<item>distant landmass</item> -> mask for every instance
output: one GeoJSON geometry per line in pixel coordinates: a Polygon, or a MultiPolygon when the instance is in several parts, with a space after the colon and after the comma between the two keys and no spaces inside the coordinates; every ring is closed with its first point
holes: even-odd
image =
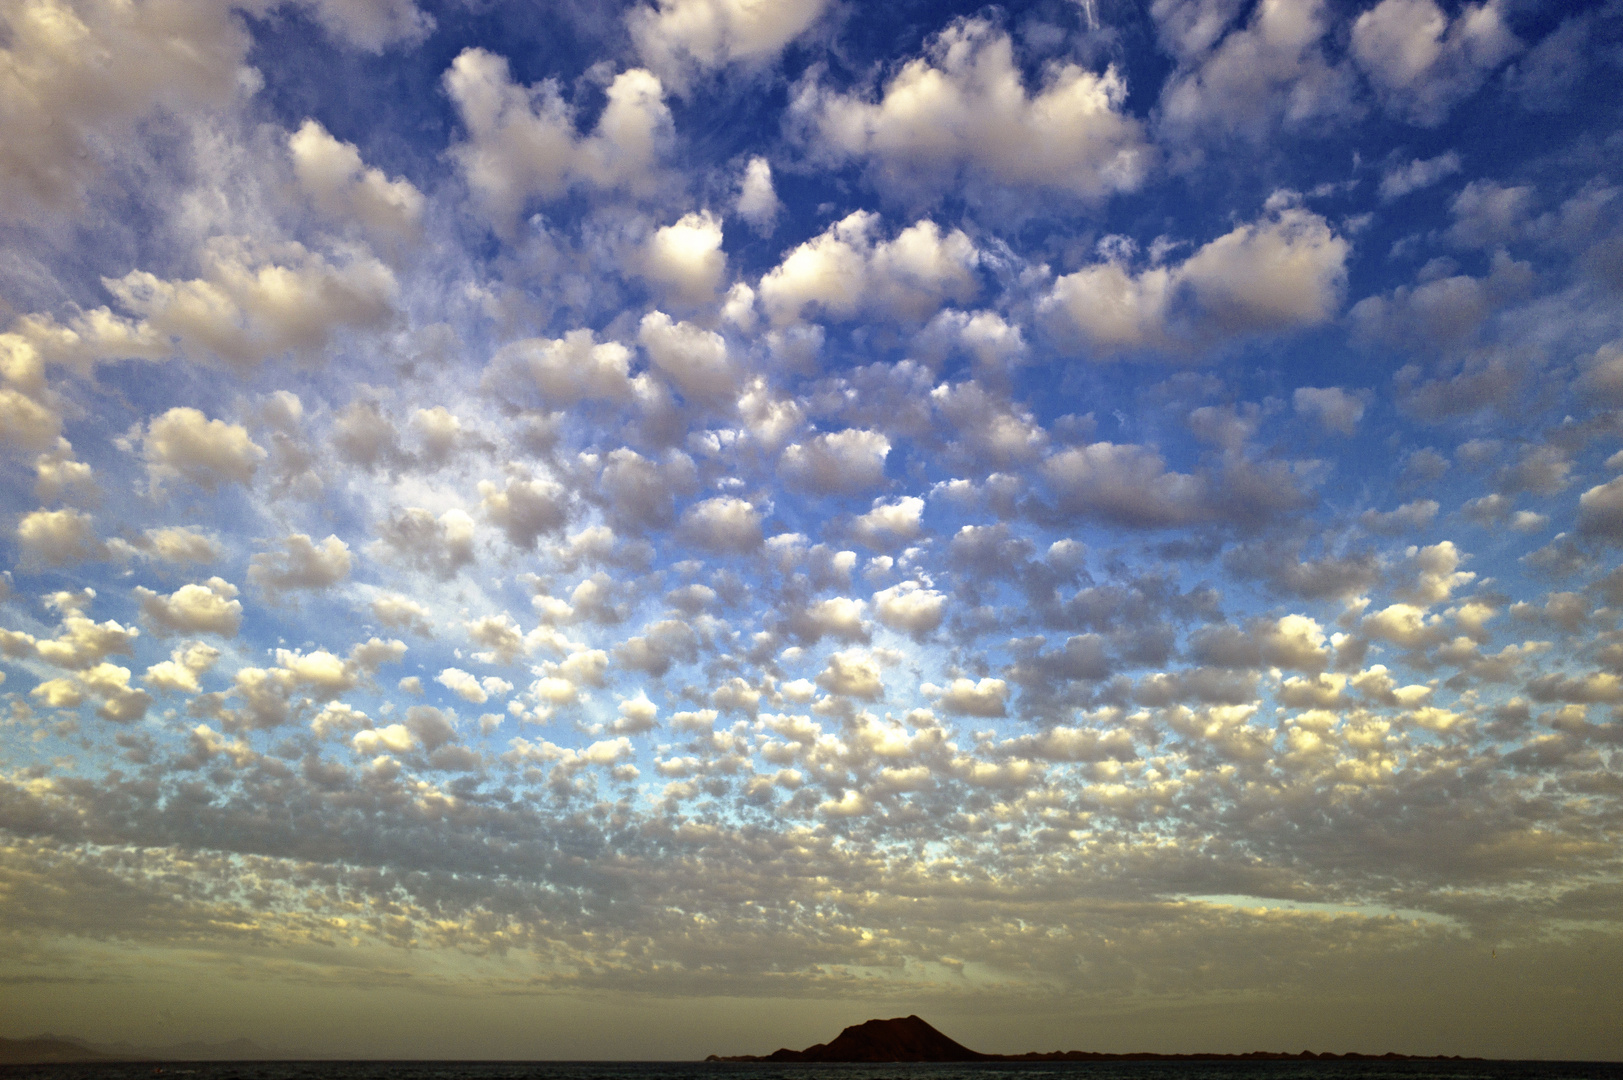
{"type": "Polygon", "coordinates": [[[709,1056],[706,1061],[729,1062],[836,1062],[859,1063],[1010,1061],[1265,1060],[1480,1060],[1438,1055],[1426,1058],[1390,1053],[1380,1055],[1317,1053],[1305,1050],[1298,1053],[1256,1051],[1240,1054],[1206,1053],[1168,1054],[1146,1052],[1116,1053],[1077,1051],[1030,1052],[1016,1055],[983,1053],[972,1050],[948,1037],[916,1015],[887,1019],[876,1019],[845,1028],[835,1039],[799,1050],[780,1049],[769,1055],[709,1056]]]}
{"type": "Polygon", "coordinates": [[[220,1043],[191,1042],[157,1047],[139,1047],[125,1043],[101,1045],[69,1037],[43,1035],[24,1039],[0,1039],[0,1065],[150,1061],[159,1062],[199,1061],[264,1060],[274,1056],[258,1045],[244,1038],[220,1043]]]}

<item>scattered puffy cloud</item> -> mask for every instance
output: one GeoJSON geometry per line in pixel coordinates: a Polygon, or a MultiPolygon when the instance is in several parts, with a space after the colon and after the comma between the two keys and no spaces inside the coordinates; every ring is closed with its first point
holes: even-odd
{"type": "Polygon", "coordinates": [[[291,590],[323,590],[349,577],[352,561],[348,545],[334,534],[317,544],[308,534],[294,533],[284,538],[282,551],[262,552],[251,557],[248,570],[249,580],[269,596],[276,597],[291,590]]]}
{"type": "Polygon", "coordinates": [[[428,510],[420,507],[408,507],[392,513],[377,525],[375,547],[408,565],[443,579],[448,579],[473,560],[474,520],[462,510],[453,508],[436,517],[428,510]]]}
{"type": "Polygon", "coordinates": [[[542,535],[559,533],[568,521],[568,507],[565,490],[559,483],[546,479],[529,479],[511,478],[501,488],[489,481],[481,481],[478,487],[484,512],[491,523],[502,529],[515,549],[526,550],[532,549],[542,535]]]}
{"type": "Polygon", "coordinates": [[[1452,19],[1432,0],[1383,0],[1353,20],[1350,52],[1369,77],[1384,105],[1394,114],[1414,124],[1430,127],[1441,123],[1453,105],[1477,90],[1493,70],[1521,47],[1506,25],[1502,5],[1496,0],[1467,5],[1452,19]]]}
{"type": "Polygon", "coordinates": [[[64,355],[106,359],[182,357],[244,371],[287,353],[314,357],[342,330],[381,329],[393,316],[398,285],[392,270],[365,251],[350,250],[336,263],[294,241],[265,244],[222,235],[208,240],[200,255],[205,276],[188,280],[166,279],[142,269],[102,283],[133,318],[117,315],[104,306],[77,316],[65,327],[51,328],[52,346],[64,355]]]}
{"type": "Polygon", "coordinates": [[[1355,393],[1350,393],[1338,387],[1299,387],[1293,392],[1292,401],[1297,413],[1332,431],[1345,435],[1352,435],[1363,416],[1365,408],[1363,397],[1355,393]]]}
{"type": "Polygon", "coordinates": [[[1391,201],[1435,184],[1445,178],[1461,171],[1463,162],[1456,151],[1449,151],[1429,159],[1411,159],[1408,163],[1390,168],[1383,174],[1379,187],[1379,193],[1383,201],[1391,201]]]}
{"type": "Polygon", "coordinates": [[[1198,476],[1168,471],[1161,455],[1148,447],[1100,442],[1061,451],[1044,462],[1044,473],[1056,495],[1056,506],[1061,512],[1090,514],[1121,525],[1158,528],[1192,524],[1207,517],[1207,485],[1198,476]]]}
{"type": "Polygon", "coordinates": [[[340,221],[357,221],[366,231],[384,240],[413,240],[419,236],[426,201],[422,193],[405,178],[389,179],[380,169],[365,166],[355,145],[335,139],[319,122],[308,118],[287,140],[299,183],[321,211],[340,221]]]}
{"type": "Polygon", "coordinates": [[[1182,142],[1197,142],[1217,134],[1238,135],[1259,143],[1277,126],[1300,129],[1310,124],[1333,124],[1356,116],[1355,81],[1345,65],[1330,62],[1323,45],[1332,27],[1324,0],[1269,0],[1257,5],[1245,26],[1232,26],[1241,6],[1204,0],[1156,0],[1151,9],[1163,46],[1179,60],[1179,67],[1160,92],[1160,118],[1163,128],[1182,142]]]}
{"type": "Polygon", "coordinates": [[[183,480],[211,492],[228,483],[249,484],[268,453],[252,441],[244,427],[208,417],[196,408],[176,407],[151,420],[141,438],[141,453],[146,463],[154,494],[160,493],[167,480],[183,480]]]}
{"type": "Polygon", "coordinates": [[[765,158],[757,156],[747,162],[740,184],[738,196],[734,204],[735,212],[762,235],[771,235],[782,207],[774,188],[770,163],[765,158]]]}
{"type": "Polygon", "coordinates": [[[220,650],[202,643],[192,643],[175,649],[170,659],[151,665],[141,677],[141,681],[159,691],[196,694],[201,691],[200,678],[215,666],[222,654],[220,650]]]}
{"type": "Polygon", "coordinates": [[[924,55],[907,61],[877,95],[833,90],[811,77],[795,88],[790,114],[805,128],[814,153],[829,160],[855,159],[869,163],[877,184],[904,197],[939,193],[958,182],[1055,190],[1092,202],[1139,188],[1156,162],[1139,122],[1125,111],[1126,81],[1113,65],[1100,74],[1069,62],[1050,62],[1033,92],[1028,92],[1009,36],[984,18],[958,20],[929,41],[924,55]]]}
{"type": "Polygon", "coordinates": [[[643,317],[639,330],[639,340],[647,352],[655,368],[671,380],[684,396],[701,403],[718,403],[730,400],[736,391],[738,371],[729,353],[725,338],[720,334],[684,321],[676,321],[662,311],[653,311],[643,317]]]}
{"type": "Polygon", "coordinates": [[[944,688],[929,688],[924,691],[929,694],[932,689],[939,689],[936,698],[938,707],[950,714],[988,718],[999,717],[1006,715],[1007,684],[1002,679],[984,678],[977,681],[966,678],[957,678],[944,688]]]}
{"type": "Polygon", "coordinates": [[[161,635],[172,633],[186,634],[211,633],[226,637],[235,637],[241,624],[243,608],[237,597],[239,590],[229,582],[216,576],[200,584],[187,584],[167,596],[143,587],[134,589],[144,620],[161,635]]]}
{"type": "Polygon", "coordinates": [[[890,441],[882,433],[866,430],[848,429],[840,432],[819,434],[803,443],[792,443],[783,451],[779,469],[792,488],[819,494],[855,493],[873,489],[884,482],[884,462],[891,449],[890,441]]]}
{"type": "Polygon", "coordinates": [[[443,76],[444,85],[468,136],[452,146],[451,155],[477,200],[498,228],[506,231],[531,199],[555,200],[577,185],[647,191],[655,181],[663,149],[672,139],[672,120],[660,80],[646,69],[631,69],[616,75],[606,90],[608,101],[591,135],[577,134],[573,110],[564,100],[555,79],[527,87],[513,83],[507,60],[480,47],[464,48],[443,76]]]}
{"type": "Polygon", "coordinates": [[[452,667],[442,670],[434,680],[471,704],[481,705],[495,697],[505,696],[513,690],[512,684],[496,676],[488,676],[481,679],[461,669],[452,667]]]}
{"type": "Polygon", "coordinates": [[[968,301],[981,286],[975,272],[981,257],[972,240],[961,229],[946,231],[929,219],[920,220],[889,240],[880,239],[880,216],[870,211],[856,211],[787,253],[781,262],[761,278],[758,290],[761,302],[776,326],[790,323],[809,313],[830,320],[848,319],[862,313],[923,321],[947,300],[968,301]]]}
{"type": "Polygon", "coordinates": [[[549,405],[565,407],[592,400],[623,402],[632,399],[635,390],[629,374],[632,353],[626,346],[614,341],[597,342],[591,329],[577,329],[558,339],[526,339],[505,345],[497,356],[520,363],[526,368],[549,405]]]}
{"type": "Polygon", "coordinates": [[[1082,345],[1094,357],[1145,351],[1183,352],[1238,336],[1274,333],[1320,324],[1334,316],[1340,304],[1351,246],[1322,216],[1297,206],[1285,205],[1202,246],[1187,259],[1174,265],[1151,265],[1137,271],[1113,248],[1111,257],[1056,279],[1038,308],[1058,335],[1082,345]]]}
{"type": "Polygon", "coordinates": [[[633,7],[627,16],[627,24],[642,60],[663,77],[679,87],[696,74],[733,64],[754,68],[770,63],[785,46],[809,29],[830,6],[830,0],[659,0],[633,7]]]}
{"type": "Polygon", "coordinates": [[[214,539],[191,528],[180,526],[172,526],[146,530],[135,546],[140,550],[163,562],[183,565],[188,564],[207,564],[218,560],[221,555],[220,547],[214,539]]]}
{"type": "Polygon", "coordinates": [[[745,552],[757,548],[762,540],[761,518],[755,507],[747,501],[733,497],[715,497],[693,504],[682,515],[681,524],[684,534],[691,542],[704,549],[716,552],[745,552]]]}
{"type": "Polygon", "coordinates": [[[1623,543],[1623,478],[1616,478],[1606,483],[1593,486],[1579,496],[1578,528],[1581,534],[1594,537],[1608,543],[1623,543]]]}
{"type": "Polygon", "coordinates": [[[916,539],[922,531],[921,519],[925,506],[924,500],[915,496],[905,496],[888,502],[883,499],[876,499],[871,509],[853,520],[852,533],[863,543],[871,547],[884,549],[916,539]]]}
{"type": "Polygon", "coordinates": [[[647,244],[643,265],[644,276],[664,289],[666,295],[680,303],[695,305],[712,301],[725,273],[726,257],[722,249],[723,233],[720,219],[706,211],[686,214],[673,224],[656,229],[647,244]]]}
{"type": "Polygon", "coordinates": [[[55,510],[36,510],[24,515],[17,524],[16,537],[23,561],[37,565],[66,566],[108,558],[108,547],[97,536],[91,514],[72,508],[55,510]]]}
{"type": "Polygon", "coordinates": [[[872,654],[861,650],[853,649],[831,654],[823,671],[817,676],[816,683],[830,694],[856,698],[869,701],[877,700],[884,696],[884,686],[879,666],[872,654]]]}
{"type": "Polygon", "coordinates": [[[231,96],[250,39],[234,13],[225,5],[177,2],[146,5],[78,5],[57,0],[10,5],[6,18],[8,32],[0,53],[0,212],[12,218],[42,207],[70,207],[83,198],[83,188],[96,174],[100,140],[120,135],[156,106],[183,108],[231,96]]]}
{"type": "Polygon", "coordinates": [[[947,597],[942,593],[922,585],[916,581],[906,581],[874,594],[873,605],[876,617],[886,626],[918,637],[928,634],[940,625],[945,615],[947,597]]]}

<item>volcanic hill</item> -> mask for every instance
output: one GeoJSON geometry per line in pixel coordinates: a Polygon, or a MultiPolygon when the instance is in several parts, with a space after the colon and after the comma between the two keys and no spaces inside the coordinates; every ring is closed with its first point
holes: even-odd
{"type": "Polygon", "coordinates": [[[895,1062],[1057,1061],[1230,1060],[1394,1060],[1462,1060],[1458,1057],[1417,1058],[1390,1052],[1382,1055],[1317,1053],[1305,1050],[1297,1054],[1261,1051],[1238,1054],[1214,1053],[1166,1054],[1148,1052],[1106,1053],[1079,1051],[1032,1052],[1015,1055],[977,1053],[943,1034],[916,1015],[885,1020],[876,1019],[845,1028],[835,1039],[799,1050],[783,1048],[765,1056],[709,1056],[706,1061],[725,1062],[886,1063],[895,1062]]]}

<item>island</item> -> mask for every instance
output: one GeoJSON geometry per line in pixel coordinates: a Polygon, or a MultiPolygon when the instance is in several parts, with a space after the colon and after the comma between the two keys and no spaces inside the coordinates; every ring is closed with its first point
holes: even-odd
{"type": "Polygon", "coordinates": [[[709,1055],[708,1062],[904,1063],[1087,1061],[1270,1060],[1478,1060],[1444,1056],[1422,1057],[1392,1053],[1379,1054],[1251,1051],[1246,1053],[1193,1053],[1171,1054],[1147,1052],[1115,1053],[1076,1051],[1031,1052],[1020,1054],[991,1054],[974,1051],[953,1040],[916,1015],[886,1019],[875,1019],[845,1028],[835,1039],[799,1050],[784,1048],[764,1056],[741,1055],[733,1056],[709,1055]]]}

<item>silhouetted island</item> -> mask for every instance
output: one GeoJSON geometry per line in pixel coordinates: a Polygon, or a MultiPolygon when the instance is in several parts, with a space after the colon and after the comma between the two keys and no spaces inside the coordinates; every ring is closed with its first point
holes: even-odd
{"type": "Polygon", "coordinates": [[[820,1043],[799,1051],[784,1048],[765,1056],[708,1056],[707,1062],[842,1062],[846,1063],[1052,1061],[1297,1060],[1478,1060],[1444,1056],[1420,1057],[1390,1053],[1380,1055],[1317,1053],[1305,1050],[1296,1054],[1260,1051],[1237,1054],[1209,1053],[1167,1054],[1146,1052],[1110,1053],[1079,1051],[1030,1052],[1016,1055],[978,1053],[951,1039],[914,1014],[886,1020],[876,1019],[848,1027],[829,1043],[820,1043]]]}

